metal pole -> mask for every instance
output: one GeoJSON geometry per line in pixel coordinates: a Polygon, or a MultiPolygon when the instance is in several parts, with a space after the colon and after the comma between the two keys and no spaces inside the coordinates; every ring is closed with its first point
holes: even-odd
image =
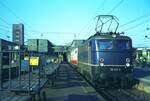
{"type": "Polygon", "coordinates": [[[46,79],[46,73],[45,68],[46,70],[47,63],[45,63],[46,58],[45,60],[46,55],[44,54],[43,53],[44,57],[44,66],[42,66],[42,69],[44,73],[43,76],[44,74],[44,79],[46,79]]]}
{"type": "Polygon", "coordinates": [[[9,91],[11,88],[11,67],[12,69],[11,64],[11,52],[7,53],[9,54],[9,91]]]}
{"type": "Polygon", "coordinates": [[[16,71],[15,75],[16,73],[15,77],[17,78],[18,81],[19,72],[17,71],[19,70],[18,67],[19,69],[18,64],[18,52],[13,51],[15,52],[12,53],[15,55],[15,64],[16,68],[15,73],[16,71]]]}
{"type": "Polygon", "coordinates": [[[0,91],[3,87],[3,83],[2,76],[2,68],[3,70],[2,63],[2,52],[0,52],[0,91]]]}
{"type": "Polygon", "coordinates": [[[21,90],[21,53],[19,49],[19,86],[21,90]]]}
{"type": "Polygon", "coordinates": [[[40,74],[41,70],[41,68],[40,70],[41,66],[39,66],[39,81],[38,79],[39,83],[39,87],[38,90],[40,90],[40,76],[41,72],[40,74]]]}
{"type": "Polygon", "coordinates": [[[39,83],[38,94],[40,100],[40,83],[41,71],[41,67],[40,58],[40,54],[39,57],[39,74],[38,72],[39,76],[39,83]]]}
{"type": "Polygon", "coordinates": [[[31,70],[32,66],[30,69],[30,52],[29,55],[29,65],[28,70],[29,76],[28,74],[29,86],[29,93],[30,95],[30,91],[31,81],[31,77],[30,72],[31,74],[31,70]]]}

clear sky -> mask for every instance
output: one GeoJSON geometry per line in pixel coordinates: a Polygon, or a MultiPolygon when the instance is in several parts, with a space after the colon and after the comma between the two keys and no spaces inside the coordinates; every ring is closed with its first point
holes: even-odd
{"type": "Polygon", "coordinates": [[[25,40],[35,38],[42,38],[50,40],[52,42],[57,45],[62,45],[66,44],[70,42],[74,39],[85,39],[94,34],[95,21],[94,18],[97,15],[107,14],[111,14],[117,16],[119,20],[120,26],[118,30],[118,31],[126,33],[124,34],[130,36],[133,40],[133,45],[136,47],[141,47],[150,46],[150,29],[149,31],[150,25],[150,0],[0,0],[0,38],[11,40],[12,36],[12,24],[15,23],[23,23],[25,26],[25,40]],[[145,38],[145,36],[146,35],[149,37],[145,38]],[[131,20],[131,23],[127,23],[130,22],[131,20]]]}

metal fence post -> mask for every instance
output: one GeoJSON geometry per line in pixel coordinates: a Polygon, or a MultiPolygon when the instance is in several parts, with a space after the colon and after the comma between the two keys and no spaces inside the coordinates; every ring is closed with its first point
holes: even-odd
{"type": "Polygon", "coordinates": [[[11,59],[11,52],[8,52],[9,56],[9,91],[11,88],[11,80],[12,76],[11,78],[12,73],[11,75],[12,70],[11,59]]]}
{"type": "Polygon", "coordinates": [[[3,83],[2,76],[2,68],[3,70],[2,63],[2,52],[0,50],[0,91],[3,87],[3,83]]]}
{"type": "Polygon", "coordinates": [[[19,87],[21,91],[21,53],[19,49],[19,62],[18,60],[19,68],[19,87]]]}
{"type": "Polygon", "coordinates": [[[29,69],[28,74],[29,72],[28,78],[29,82],[28,80],[29,84],[29,95],[30,93],[30,89],[31,81],[31,77],[30,72],[31,74],[31,68],[33,67],[30,67],[30,52],[29,55],[29,62],[28,71],[29,69]]]}
{"type": "MultiPolygon", "coordinates": [[[[40,100],[40,86],[41,80],[40,82],[41,78],[40,80],[41,74],[41,62],[39,58],[39,74],[38,72],[39,78],[39,82],[38,86],[39,84],[38,89],[38,94],[40,100]]],[[[40,58],[40,55],[39,56],[40,58]]]]}

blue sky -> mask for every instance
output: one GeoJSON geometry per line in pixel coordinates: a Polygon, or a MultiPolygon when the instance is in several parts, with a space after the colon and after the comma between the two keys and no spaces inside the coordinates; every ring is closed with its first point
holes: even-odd
{"type": "Polygon", "coordinates": [[[0,38],[11,40],[12,26],[13,23],[24,23],[25,27],[25,40],[33,38],[42,38],[47,39],[54,43],[58,45],[62,45],[66,44],[70,42],[74,39],[85,39],[94,34],[95,21],[94,18],[96,15],[103,14],[109,14],[109,13],[118,17],[119,19],[120,26],[123,26],[118,29],[118,31],[122,32],[124,31],[126,35],[130,36],[133,40],[133,44],[135,47],[139,47],[150,46],[150,39],[143,37],[147,34],[150,38],[150,34],[149,36],[150,31],[146,29],[150,28],[150,0],[0,0],[0,10],[1,14],[0,19],[0,38]],[[138,18],[138,16],[142,18],[133,22],[135,23],[130,23],[126,25],[123,25],[128,22],[138,18]],[[119,6],[115,7],[119,2],[121,2],[119,6]]]}

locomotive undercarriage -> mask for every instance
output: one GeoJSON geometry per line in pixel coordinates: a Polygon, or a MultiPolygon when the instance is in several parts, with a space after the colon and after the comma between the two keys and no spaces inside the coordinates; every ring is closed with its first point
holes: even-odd
{"type": "Polygon", "coordinates": [[[123,70],[119,71],[111,71],[110,68],[113,68],[111,67],[109,68],[107,68],[99,69],[95,75],[93,77],[93,81],[95,86],[102,88],[131,88],[133,84],[132,83],[133,79],[132,81],[132,72],[128,70],[126,70],[126,69],[122,71],[123,70]]]}

